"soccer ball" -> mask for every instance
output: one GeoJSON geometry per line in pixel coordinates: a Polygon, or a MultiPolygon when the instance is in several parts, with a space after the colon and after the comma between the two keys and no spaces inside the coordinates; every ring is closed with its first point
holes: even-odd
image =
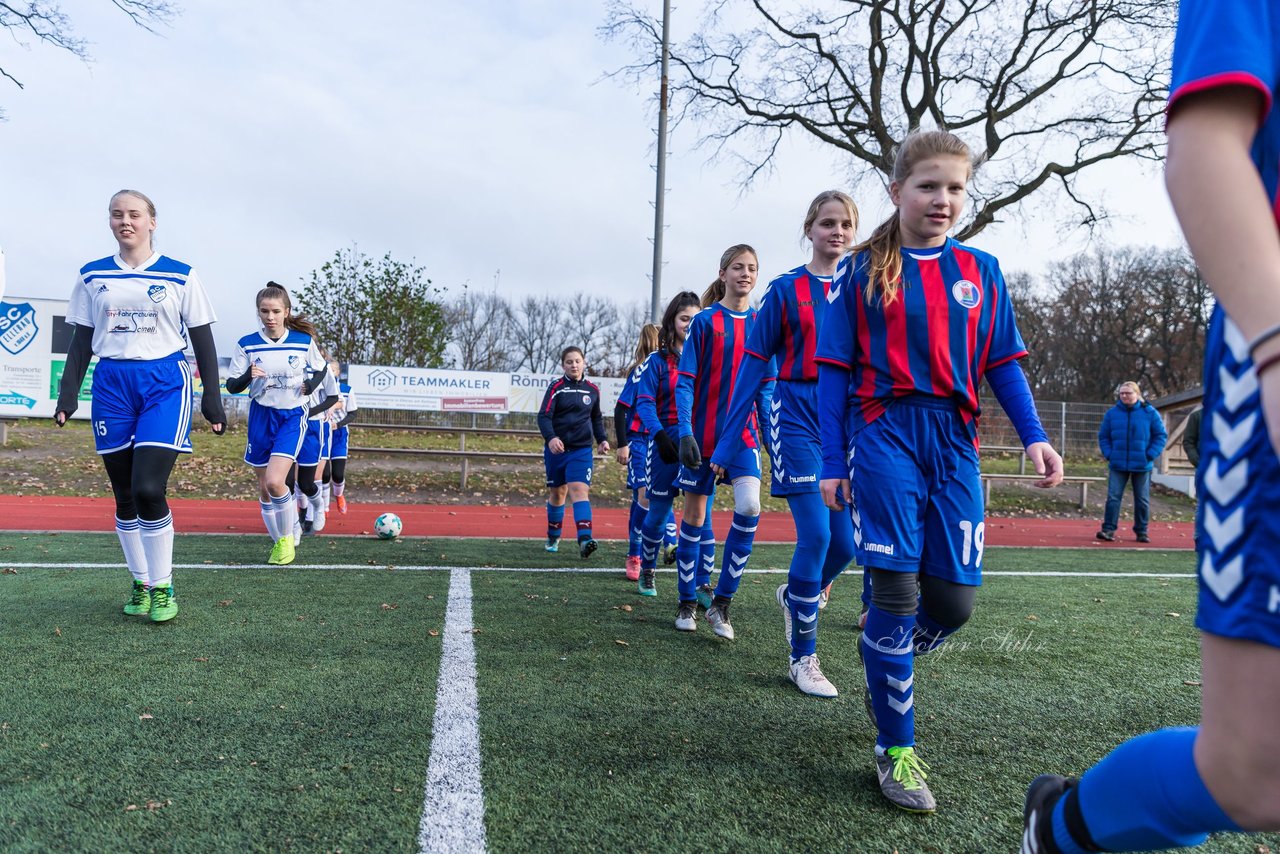
{"type": "Polygon", "coordinates": [[[382,539],[394,539],[400,535],[402,528],[402,523],[400,517],[393,513],[388,512],[382,514],[377,517],[374,523],[374,530],[378,537],[382,539]]]}

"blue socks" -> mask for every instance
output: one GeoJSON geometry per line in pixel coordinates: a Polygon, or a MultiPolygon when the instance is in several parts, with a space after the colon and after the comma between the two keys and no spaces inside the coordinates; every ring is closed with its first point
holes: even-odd
{"type": "Polygon", "coordinates": [[[642,569],[655,569],[658,550],[663,541],[663,530],[665,526],[667,517],[671,514],[672,499],[662,499],[650,496],[650,506],[645,516],[641,527],[642,547],[641,553],[642,569]]]}
{"type": "Polygon", "coordinates": [[[878,749],[914,746],[913,642],[916,615],[894,615],[872,605],[869,611],[866,626],[860,638],[868,687],[878,731],[876,744],[878,749]]]}
{"type": "Polygon", "coordinates": [[[554,505],[548,502],[546,506],[548,521],[548,528],[547,535],[548,539],[559,539],[561,536],[565,511],[565,505],[554,505]]]}
{"type": "Polygon", "coordinates": [[[696,527],[683,520],[680,526],[680,541],[677,551],[677,576],[678,597],[680,601],[694,601],[696,597],[698,567],[702,560],[701,549],[703,530],[701,526],[696,527]]]}
{"type": "Polygon", "coordinates": [[[592,538],[592,514],[590,502],[585,500],[573,502],[573,512],[577,530],[577,541],[581,543],[592,538]]]}
{"type": "Polygon", "coordinates": [[[637,493],[633,489],[629,515],[628,534],[628,557],[636,557],[641,555],[642,528],[647,509],[641,505],[636,497],[637,493]]]}
{"type": "Polygon", "coordinates": [[[1192,757],[1197,728],[1169,728],[1140,736],[1120,745],[1084,775],[1077,788],[1058,801],[1053,810],[1053,836],[1064,854],[1083,854],[1087,850],[1068,832],[1067,808],[1072,799],[1094,844],[1105,850],[1141,851],[1200,845],[1213,832],[1242,830],[1220,808],[1203,783],[1192,757]]]}
{"type": "MultiPolygon", "coordinates": [[[[710,577],[715,564],[715,539],[711,519],[711,502],[709,499],[703,527],[701,529],[700,552],[700,559],[697,569],[696,586],[710,585],[710,577]]],[[[681,526],[682,536],[685,526],[682,520],[681,526]]]]}
{"type": "MultiPolygon", "coordinates": [[[[824,506],[819,493],[802,493],[786,496],[796,530],[796,545],[789,567],[787,583],[788,605],[792,618],[791,656],[793,661],[815,652],[817,627],[819,592],[830,579],[825,579],[827,555],[831,554],[832,524],[840,514],[829,510],[824,506]]],[[[846,527],[852,527],[845,513],[846,527]]]]}
{"type": "Polygon", "coordinates": [[[755,533],[757,529],[759,517],[743,515],[734,511],[731,529],[725,540],[722,569],[714,592],[714,596],[731,598],[737,590],[751,554],[755,533]]]}

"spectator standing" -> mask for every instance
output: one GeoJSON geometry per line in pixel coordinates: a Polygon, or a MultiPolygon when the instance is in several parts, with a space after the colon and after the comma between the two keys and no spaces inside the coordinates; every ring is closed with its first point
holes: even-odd
{"type": "Polygon", "coordinates": [[[1165,447],[1167,435],[1161,416],[1143,397],[1137,382],[1126,381],[1117,388],[1118,402],[1104,415],[1098,436],[1100,451],[1109,464],[1108,491],[1103,523],[1096,536],[1099,540],[1114,541],[1119,519],[1120,507],[1126,483],[1132,481],[1134,497],[1134,532],[1138,542],[1148,542],[1150,481],[1153,464],[1165,447]]]}

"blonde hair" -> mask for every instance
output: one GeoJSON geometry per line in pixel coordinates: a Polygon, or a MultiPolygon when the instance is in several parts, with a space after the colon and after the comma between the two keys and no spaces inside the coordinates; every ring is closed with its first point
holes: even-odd
{"type": "Polygon", "coordinates": [[[828,202],[835,201],[843,204],[856,232],[859,220],[858,210],[856,204],[851,197],[842,191],[836,190],[825,190],[817,195],[812,201],[806,213],[802,230],[805,236],[816,221],[820,208],[828,202]]]}
{"type": "Polygon", "coordinates": [[[651,353],[658,349],[659,343],[659,325],[650,322],[642,325],[635,350],[633,356],[633,360],[626,370],[626,375],[630,375],[651,353]]]}
{"type": "MultiPolygon", "coordinates": [[[[853,248],[854,253],[868,252],[867,264],[868,284],[866,298],[869,304],[877,292],[886,306],[897,298],[902,272],[900,220],[900,211],[896,210],[891,216],[879,225],[867,240],[853,248]]],[[[942,130],[921,131],[917,129],[910,132],[896,151],[890,183],[903,184],[918,163],[929,158],[945,156],[964,157],[969,163],[972,172],[973,157],[969,146],[957,136],[942,130]]]]}
{"type": "Polygon", "coordinates": [[[719,266],[720,275],[708,286],[701,296],[701,308],[707,308],[724,298],[726,291],[726,286],[723,280],[722,275],[739,255],[750,253],[758,260],[758,254],[749,244],[735,244],[727,249],[722,255],[719,266]]]}

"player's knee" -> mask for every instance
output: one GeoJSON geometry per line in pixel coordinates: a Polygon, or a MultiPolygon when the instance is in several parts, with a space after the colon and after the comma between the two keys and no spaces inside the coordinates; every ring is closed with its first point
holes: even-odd
{"type": "Polygon", "coordinates": [[[881,611],[898,616],[907,616],[916,614],[918,600],[918,573],[894,571],[871,567],[868,571],[872,574],[872,605],[881,611]]]}
{"type": "Polygon", "coordinates": [[[920,599],[921,607],[930,618],[940,625],[952,629],[958,628],[966,623],[972,614],[976,597],[977,588],[970,585],[964,585],[927,575],[920,578],[920,599]]]}
{"type": "Polygon", "coordinates": [[[755,517],[759,516],[761,511],[760,490],[760,482],[758,478],[750,477],[743,477],[734,481],[733,486],[734,490],[735,512],[742,516],[755,517]]]}
{"type": "Polygon", "coordinates": [[[133,497],[138,517],[143,519],[152,520],[162,519],[168,512],[165,483],[148,479],[142,479],[134,484],[133,497]]]}

